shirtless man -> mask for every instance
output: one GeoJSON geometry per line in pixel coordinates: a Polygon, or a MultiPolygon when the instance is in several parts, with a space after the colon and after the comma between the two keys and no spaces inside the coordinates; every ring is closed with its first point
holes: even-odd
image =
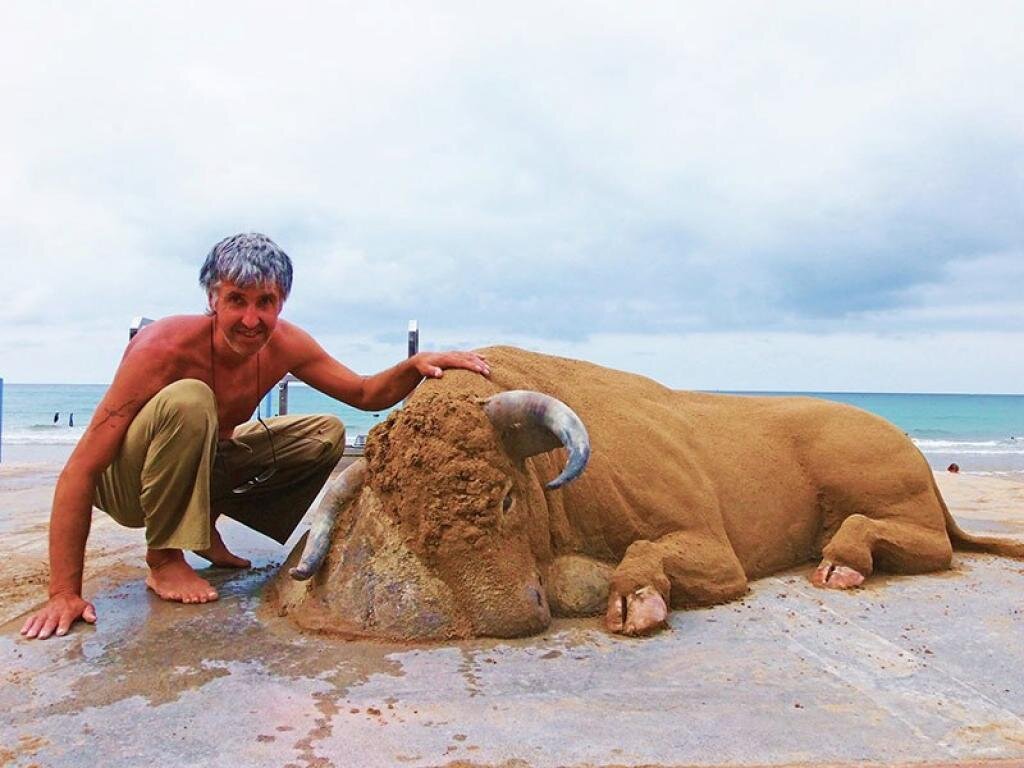
{"type": "Polygon", "coordinates": [[[460,368],[490,375],[485,359],[469,352],[420,353],[375,376],[359,376],[326,353],[308,333],[279,317],[292,284],[292,267],[288,256],[264,234],[241,234],[221,240],[211,251],[199,275],[208,296],[208,314],[167,317],[145,328],[129,343],[112,383],[57,481],[50,522],[50,586],[48,603],[26,620],[20,634],[32,639],[66,634],[75,621],[96,622],[96,608],[82,598],[84,555],[94,503],[124,525],[146,528],[148,588],[165,600],[202,604],[217,599],[217,591],[188,565],[182,551],[188,549],[221,567],[247,567],[250,563],[227,550],[213,522],[219,514],[229,515],[283,543],[300,521],[344,451],[344,426],[333,416],[287,416],[245,425],[266,393],[289,372],[329,396],[363,410],[384,410],[406,397],[424,377],[441,377],[445,368],[460,368]]]}

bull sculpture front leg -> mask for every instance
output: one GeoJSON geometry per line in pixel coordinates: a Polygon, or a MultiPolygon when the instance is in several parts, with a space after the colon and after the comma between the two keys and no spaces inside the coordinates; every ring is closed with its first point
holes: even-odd
{"type": "Polygon", "coordinates": [[[669,607],[680,608],[723,603],[741,596],[747,592],[747,577],[724,533],[719,535],[685,531],[666,535],[654,541],[641,540],[631,544],[612,577],[605,622],[610,631],[630,635],[646,634],[665,626],[669,607]]]}

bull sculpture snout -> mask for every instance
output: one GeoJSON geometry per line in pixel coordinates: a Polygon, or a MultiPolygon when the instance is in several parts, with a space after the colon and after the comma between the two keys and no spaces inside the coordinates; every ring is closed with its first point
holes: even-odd
{"type": "MultiPolygon", "coordinates": [[[[514,459],[520,460],[564,446],[568,452],[567,462],[561,473],[545,485],[549,489],[557,489],[577,478],[586,467],[590,454],[590,443],[586,428],[575,412],[560,400],[536,391],[516,390],[501,393],[479,401],[499,437],[506,452],[514,459]]],[[[317,572],[329,548],[342,511],[357,498],[366,480],[367,466],[365,459],[359,459],[344,470],[328,488],[314,515],[306,544],[297,566],[288,571],[294,580],[307,580],[317,572]]],[[[547,613],[546,601],[542,610],[547,613]]]]}

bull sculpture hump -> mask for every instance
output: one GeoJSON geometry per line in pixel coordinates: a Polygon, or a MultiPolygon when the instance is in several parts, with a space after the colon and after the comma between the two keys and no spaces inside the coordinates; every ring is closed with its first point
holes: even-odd
{"type": "Polygon", "coordinates": [[[311,529],[272,583],[267,597],[280,613],[306,629],[386,639],[440,639],[477,636],[512,637],[543,631],[553,615],[578,616],[603,613],[608,630],[641,635],[664,625],[669,609],[725,602],[745,594],[749,580],[805,562],[818,562],[809,577],[816,586],[843,589],[859,586],[877,567],[902,574],[948,569],[954,547],[1024,558],[1024,544],[963,533],[949,514],[923,456],[896,426],[854,407],[808,398],[741,397],[673,391],[645,378],[576,361],[497,346],[483,351],[493,372],[490,380],[457,370],[422,385],[401,410],[370,432],[365,458],[348,467],[330,487],[315,513],[311,529]]]}

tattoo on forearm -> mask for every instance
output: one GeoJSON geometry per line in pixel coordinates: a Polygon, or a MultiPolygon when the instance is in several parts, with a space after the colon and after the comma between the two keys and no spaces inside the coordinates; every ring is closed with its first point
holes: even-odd
{"type": "MultiPolygon", "coordinates": [[[[115,408],[106,407],[103,409],[104,413],[95,424],[96,429],[108,424],[111,420],[127,418],[136,410],[137,400],[130,400],[119,407],[115,408]]],[[[112,428],[115,425],[111,424],[112,428]]]]}

